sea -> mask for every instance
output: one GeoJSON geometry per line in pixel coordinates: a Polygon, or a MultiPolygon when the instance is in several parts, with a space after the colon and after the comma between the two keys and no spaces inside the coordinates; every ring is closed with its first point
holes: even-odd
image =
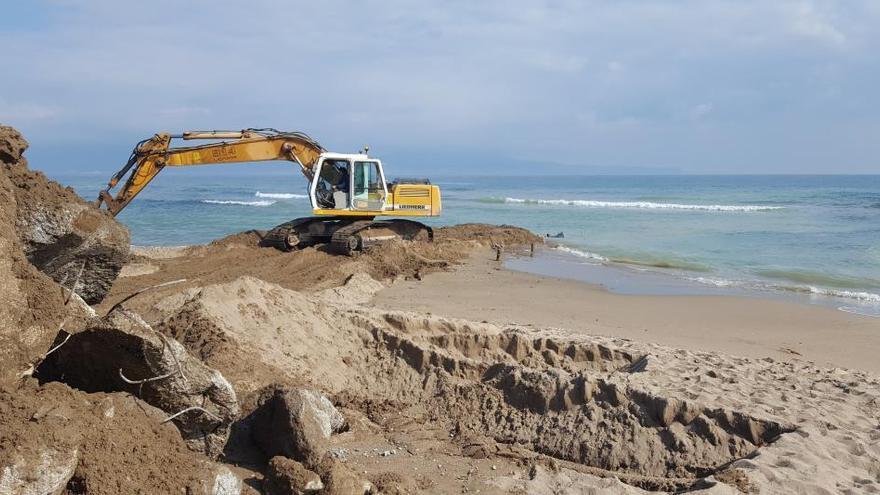
{"type": "MultiPolygon", "coordinates": [[[[549,238],[537,257],[518,257],[507,261],[509,268],[542,274],[581,279],[624,294],[657,294],[738,295],[792,299],[870,316],[880,316],[880,175],[756,175],[726,176],[666,175],[599,176],[467,176],[431,177],[442,189],[443,215],[425,222],[437,226],[470,222],[518,225],[549,238]]],[[[306,183],[296,170],[263,173],[218,173],[205,169],[164,171],[118,218],[131,229],[133,245],[168,246],[202,243],[247,229],[267,229],[293,218],[310,215],[306,183]]],[[[107,181],[97,175],[53,176],[90,200],[107,181]]]]}

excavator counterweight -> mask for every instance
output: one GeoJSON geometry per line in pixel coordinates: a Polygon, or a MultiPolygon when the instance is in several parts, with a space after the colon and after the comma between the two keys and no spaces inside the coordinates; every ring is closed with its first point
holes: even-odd
{"type": "Polygon", "coordinates": [[[388,183],[380,160],[368,156],[366,152],[351,154],[329,152],[305,133],[252,128],[239,131],[188,131],[176,134],[159,133],[138,143],[125,166],[109,180],[107,188],[100,192],[95,205],[105,207],[114,216],[120,213],[164,168],[284,160],[295,163],[309,183],[309,196],[314,216],[296,219],[277,226],[266,234],[263,244],[286,250],[296,249],[316,244],[328,244],[335,251],[351,255],[379,242],[393,238],[412,239],[434,237],[431,228],[423,223],[411,220],[375,220],[376,217],[399,216],[409,217],[438,216],[441,210],[440,189],[428,181],[397,181],[388,183]],[[190,146],[172,146],[172,140],[206,140],[205,144],[190,146]],[[110,191],[124,179],[125,183],[114,196],[110,191]]]}

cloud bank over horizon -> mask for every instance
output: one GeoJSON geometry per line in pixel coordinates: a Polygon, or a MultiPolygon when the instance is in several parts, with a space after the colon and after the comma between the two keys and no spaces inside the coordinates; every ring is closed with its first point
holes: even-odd
{"type": "Polygon", "coordinates": [[[401,162],[475,161],[473,172],[501,173],[508,162],[562,164],[575,173],[596,165],[605,168],[655,167],[697,173],[877,173],[880,150],[880,57],[880,3],[871,1],[660,1],[434,2],[394,0],[355,3],[254,1],[136,2],[61,0],[16,3],[6,7],[0,28],[5,73],[0,79],[0,122],[19,127],[30,141],[32,165],[54,171],[112,170],[120,166],[134,142],[159,130],[264,127],[306,131],[331,149],[354,150],[368,143],[377,154],[394,156],[401,162]]]}

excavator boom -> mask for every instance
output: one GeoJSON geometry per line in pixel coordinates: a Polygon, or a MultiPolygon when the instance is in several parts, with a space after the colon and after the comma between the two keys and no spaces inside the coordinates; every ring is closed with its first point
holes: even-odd
{"type": "Polygon", "coordinates": [[[325,150],[322,146],[305,134],[298,132],[282,132],[272,129],[247,129],[240,131],[189,131],[178,134],[160,133],[137,144],[125,166],[110,179],[107,189],[100,192],[97,205],[106,204],[108,211],[115,216],[126,206],[166,167],[182,167],[213,164],[286,160],[296,163],[308,181],[313,179],[318,159],[325,150]],[[212,140],[216,142],[194,146],[172,146],[173,139],[192,140],[212,140]],[[114,197],[110,192],[127,174],[127,180],[114,197]]]}

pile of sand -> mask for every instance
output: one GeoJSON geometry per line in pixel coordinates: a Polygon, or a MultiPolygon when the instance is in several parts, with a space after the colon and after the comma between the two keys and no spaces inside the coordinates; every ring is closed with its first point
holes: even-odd
{"type": "Polygon", "coordinates": [[[0,494],[32,493],[101,494],[114,495],[122,493],[225,493],[217,487],[241,485],[235,475],[227,468],[194,454],[184,444],[176,427],[169,423],[161,423],[167,414],[126,394],[86,393],[72,389],[60,383],[50,383],[40,386],[34,383],[27,383],[20,387],[0,389],[0,494]]]}
{"type": "Polygon", "coordinates": [[[507,251],[527,250],[530,244],[543,242],[541,238],[520,227],[466,224],[435,229],[435,242],[392,241],[357,257],[343,257],[328,253],[324,247],[311,247],[290,253],[260,247],[261,233],[253,231],[232,235],[205,245],[169,248],[138,248],[134,250],[133,266],[127,272],[125,277],[117,280],[102,307],[108,307],[140,288],[186,278],[185,283],[153,292],[128,305],[140,312],[150,321],[157,321],[157,316],[152,310],[153,304],[164,296],[187,289],[231,281],[247,276],[274,283],[289,289],[312,292],[340,286],[354,274],[366,274],[377,281],[390,282],[399,278],[419,278],[437,270],[449,270],[472,254],[476,250],[502,244],[507,251]]]}

